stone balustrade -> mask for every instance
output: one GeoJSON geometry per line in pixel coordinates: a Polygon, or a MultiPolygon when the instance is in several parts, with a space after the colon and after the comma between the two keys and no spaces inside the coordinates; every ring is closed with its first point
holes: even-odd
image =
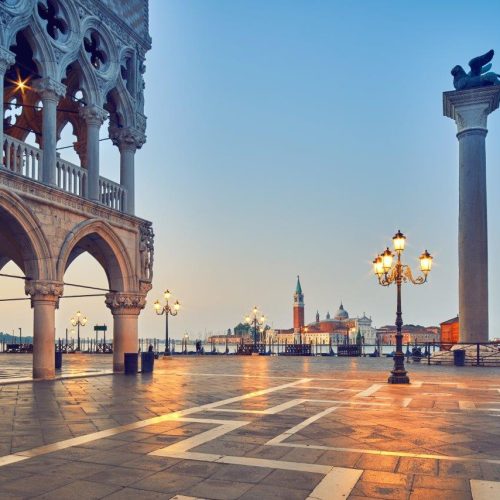
{"type": "Polygon", "coordinates": [[[4,161],[3,167],[9,170],[34,180],[42,180],[42,169],[43,151],[36,147],[27,144],[8,135],[4,135],[3,149],[4,161]]]}
{"type": "Polygon", "coordinates": [[[57,187],[67,192],[83,197],[87,197],[87,182],[88,182],[86,170],[60,158],[57,158],[56,163],[57,181],[57,187]]]}
{"type": "Polygon", "coordinates": [[[100,176],[99,179],[99,195],[101,203],[109,207],[123,212],[126,205],[126,199],[127,193],[125,188],[119,184],[110,180],[100,176]]]}
{"type": "MultiPolygon", "coordinates": [[[[43,182],[43,150],[5,134],[3,144],[3,167],[12,172],[37,181],[43,182]]],[[[79,197],[88,198],[88,174],[87,170],[57,156],[56,161],[56,188],[79,197]]],[[[99,181],[99,202],[108,207],[122,212],[126,212],[127,202],[127,189],[120,184],[100,176],[99,181]]]]}

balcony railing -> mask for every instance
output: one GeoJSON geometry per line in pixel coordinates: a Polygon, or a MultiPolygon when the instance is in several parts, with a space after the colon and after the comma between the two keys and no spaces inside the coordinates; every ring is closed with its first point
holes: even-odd
{"type": "MultiPolygon", "coordinates": [[[[25,143],[8,135],[4,135],[3,150],[3,167],[10,171],[33,180],[42,182],[42,168],[43,150],[25,143]]],[[[61,158],[56,159],[56,180],[57,188],[61,190],[79,197],[87,198],[88,190],[88,171],[61,158]]],[[[120,211],[125,211],[127,191],[123,186],[103,177],[99,177],[99,192],[100,202],[110,208],[120,211]]]]}

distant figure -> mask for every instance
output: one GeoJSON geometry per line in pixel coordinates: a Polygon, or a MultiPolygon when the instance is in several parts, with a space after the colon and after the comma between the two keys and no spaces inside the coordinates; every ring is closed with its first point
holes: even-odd
{"type": "Polygon", "coordinates": [[[150,344],[148,348],[148,352],[153,352],[153,345],[150,344]]]}

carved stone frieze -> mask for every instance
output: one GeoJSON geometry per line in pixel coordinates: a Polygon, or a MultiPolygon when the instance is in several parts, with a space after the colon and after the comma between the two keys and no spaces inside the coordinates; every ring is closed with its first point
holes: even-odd
{"type": "Polygon", "coordinates": [[[43,300],[54,301],[58,308],[59,299],[63,294],[64,288],[64,284],[57,281],[33,280],[25,281],[25,294],[31,296],[31,304],[32,308],[35,300],[43,300]]]}
{"type": "Polygon", "coordinates": [[[0,74],[4,74],[9,67],[15,62],[15,54],[10,51],[0,47],[0,74]]]}
{"type": "Polygon", "coordinates": [[[109,132],[112,143],[120,148],[127,148],[133,150],[140,149],[146,141],[146,137],[144,133],[139,130],[129,127],[120,128],[113,126],[109,127],[109,132]]]}
{"type": "Polygon", "coordinates": [[[105,110],[100,107],[96,105],[87,105],[87,106],[80,108],[80,116],[85,120],[87,124],[100,125],[105,121],[108,116],[108,114],[105,110]]]}
{"type": "Polygon", "coordinates": [[[146,295],[142,293],[111,292],[111,293],[106,294],[105,304],[111,310],[112,314],[139,314],[141,310],[145,307],[146,301],[146,295]]]}
{"type": "Polygon", "coordinates": [[[60,82],[51,78],[47,77],[33,81],[33,87],[38,93],[42,98],[52,99],[57,102],[66,95],[66,86],[60,82]]]}

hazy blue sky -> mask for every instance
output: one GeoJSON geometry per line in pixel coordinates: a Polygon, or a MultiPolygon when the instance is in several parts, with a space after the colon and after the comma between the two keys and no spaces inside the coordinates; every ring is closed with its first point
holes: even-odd
{"type": "MultiPolygon", "coordinates": [[[[301,276],[306,306],[306,320],[311,321],[317,311],[334,313],[341,299],[350,315],[370,314],[377,326],[394,322],[395,290],[380,287],[371,273],[371,259],[388,244],[399,227],[408,236],[408,249],[404,257],[417,266],[417,257],[426,247],[436,258],[428,285],[403,289],[403,316],[407,323],[436,324],[455,315],[458,309],[457,272],[458,156],[455,123],[442,116],[442,91],[453,89],[450,68],[492,48],[500,50],[499,33],[500,5],[490,1],[420,2],[380,1],[316,1],[154,0],[150,2],[150,30],[154,46],[148,55],[146,78],[146,113],[148,117],[148,141],[136,158],[136,214],[153,221],[156,233],[155,278],[147,309],[141,314],[141,336],[163,336],[163,321],[153,315],[152,302],[168,286],[185,307],[171,323],[172,334],[220,331],[234,326],[254,304],[259,305],[275,327],[292,326],[292,298],[297,273],[301,276]]],[[[490,116],[487,141],[490,247],[490,336],[500,336],[500,259],[500,111],[490,116]]],[[[79,307],[87,313],[92,323],[112,320],[101,299],[63,303],[57,317],[58,334],[62,334],[71,313],[79,307]]],[[[89,273],[89,259],[79,258],[70,269],[65,279],[106,285],[103,272],[89,273]]],[[[10,306],[1,328],[32,327],[26,304],[10,306]]],[[[116,179],[119,169],[117,151],[108,143],[103,143],[103,173],[116,179]]],[[[10,293],[22,294],[22,285],[14,283],[10,293]]],[[[500,71],[500,52],[492,67],[500,71]]]]}

